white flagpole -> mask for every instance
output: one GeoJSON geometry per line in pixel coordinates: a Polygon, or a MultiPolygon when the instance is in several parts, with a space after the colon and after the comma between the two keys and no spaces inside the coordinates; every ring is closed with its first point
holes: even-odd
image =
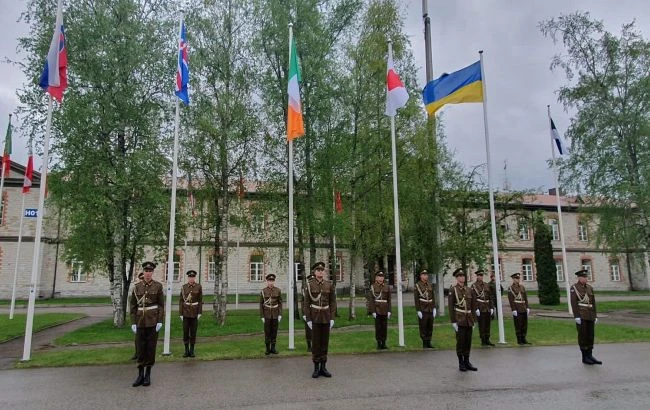
{"type": "MultiPolygon", "coordinates": [[[[288,152],[289,161],[288,168],[289,213],[288,217],[289,221],[288,226],[289,245],[288,266],[287,277],[288,285],[287,296],[289,308],[288,320],[289,326],[289,343],[288,350],[295,350],[295,342],[294,338],[295,334],[294,323],[294,295],[293,288],[295,267],[294,266],[294,227],[293,204],[293,141],[289,139],[288,152]]],[[[292,27],[292,23],[289,23],[289,63],[291,62],[292,42],[293,34],[292,27]]]]}
{"type": "MultiPolygon", "coordinates": [[[[564,233],[563,228],[562,213],[561,209],[560,196],[558,171],[557,170],[555,154],[555,150],[553,146],[554,141],[552,136],[551,140],[552,164],[554,175],[556,203],[558,215],[559,233],[561,242],[562,254],[562,263],[565,279],[566,295],[569,315],[573,315],[572,307],[570,301],[570,287],[568,267],[564,233]]],[[[549,128],[552,132],[551,118],[550,113],[550,105],[547,105],[547,109],[549,120],[549,128]]]]}
{"type": "Polygon", "coordinates": [[[16,296],[16,284],[17,280],[18,268],[20,260],[20,255],[22,239],[23,223],[24,219],[25,199],[26,194],[23,192],[22,197],[21,214],[19,228],[19,233],[17,246],[15,266],[13,281],[11,302],[9,319],[13,319],[14,315],[16,296]]]}
{"type": "MultiPolygon", "coordinates": [[[[397,175],[396,141],[395,130],[395,120],[394,115],[390,115],[391,127],[392,164],[393,193],[394,215],[395,243],[395,268],[398,305],[398,342],[400,347],[405,347],[404,334],[403,311],[402,291],[401,264],[400,235],[399,212],[398,198],[397,175]]],[[[389,60],[392,60],[392,42],[389,38],[388,45],[389,60]]]]}
{"type": "Polygon", "coordinates": [[[46,130],[44,138],[42,169],[39,190],[39,198],[37,212],[37,218],[34,243],[32,268],[30,284],[28,308],[26,324],[24,347],[22,361],[29,361],[31,356],[31,347],[33,328],[33,322],[37,284],[37,280],[39,272],[40,253],[44,207],[47,178],[47,171],[49,160],[49,143],[51,131],[53,104],[53,97],[48,94],[48,108],[46,126],[46,130]]]}
{"type": "Polygon", "coordinates": [[[487,162],[487,173],[488,179],[489,199],[491,223],[492,247],[494,263],[495,277],[498,283],[495,288],[497,293],[497,310],[498,316],[499,344],[505,344],[504,323],[502,302],[500,286],[501,282],[501,271],[499,261],[498,246],[493,189],[491,174],[491,164],[488,125],[486,81],[483,59],[483,50],[479,51],[482,83],[484,127],[487,162]]]}
{"type": "MultiPolygon", "coordinates": [[[[173,157],[172,184],[170,218],[170,223],[168,244],[167,275],[166,279],[167,285],[166,291],[164,345],[163,351],[162,355],[171,355],[170,346],[171,305],[172,299],[172,292],[174,265],[174,248],[176,204],[177,177],[178,171],[177,167],[179,146],[180,107],[180,100],[176,97],[175,128],[174,136],[173,157]]],[[[183,12],[181,11],[179,26],[179,38],[182,30],[183,20],[183,12]]]]}

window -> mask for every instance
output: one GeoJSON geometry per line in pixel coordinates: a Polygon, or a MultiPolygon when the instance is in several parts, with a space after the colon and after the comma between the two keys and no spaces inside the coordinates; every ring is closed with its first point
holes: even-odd
{"type": "MultiPolygon", "coordinates": [[[[499,258],[499,263],[500,275],[503,280],[504,277],[504,273],[502,260],[503,259],[499,258]]],[[[495,271],[494,258],[491,257],[490,260],[490,273],[494,273],[496,275],[495,271]]]]}
{"type": "Polygon", "coordinates": [[[563,265],[562,260],[557,260],[555,261],[556,271],[556,281],[561,282],[563,282],[565,280],[564,276],[563,265]]]}
{"type": "Polygon", "coordinates": [[[588,233],[587,226],[584,222],[580,222],[578,225],[578,239],[581,241],[588,241],[588,233]]]}
{"type": "Polygon", "coordinates": [[[264,257],[263,253],[258,255],[251,255],[250,260],[250,282],[259,282],[263,281],[264,277],[264,257]]]}
{"type": "Polygon", "coordinates": [[[71,282],[86,282],[87,276],[83,268],[83,262],[76,260],[72,260],[70,266],[71,266],[70,279],[71,282]]]}
{"type": "Polygon", "coordinates": [[[344,281],[344,275],[342,259],[342,253],[337,251],[336,256],[336,269],[333,269],[330,262],[329,265],[329,272],[336,272],[336,281],[339,282],[344,281]]]}
{"type": "Polygon", "coordinates": [[[610,263],[610,280],[613,281],[620,281],[621,279],[620,274],[620,270],[618,260],[611,260],[610,263]]]}
{"type": "Polygon", "coordinates": [[[526,241],[530,240],[529,229],[527,223],[524,221],[520,221],[519,226],[519,239],[522,240],[526,240],[526,241]]]}
{"type": "Polygon", "coordinates": [[[533,272],[532,259],[531,259],[525,258],[527,259],[522,259],[522,277],[523,281],[533,281],[533,272]]]}
{"type": "Polygon", "coordinates": [[[592,264],[590,259],[582,259],[581,262],[582,269],[586,270],[588,273],[588,277],[587,275],[588,281],[593,281],[592,264]]]}
{"type": "MultiPolygon", "coordinates": [[[[173,268],[172,281],[176,282],[179,281],[180,275],[180,257],[178,254],[174,254],[173,261],[173,268]]],[[[168,271],[168,264],[166,261],[165,265],[165,269],[164,274],[165,280],[167,279],[168,271]]]]}
{"type": "Polygon", "coordinates": [[[215,281],[216,279],[216,260],[215,255],[211,254],[213,255],[209,255],[208,266],[208,281],[215,281]]]}
{"type": "Polygon", "coordinates": [[[559,229],[558,221],[556,219],[552,219],[550,220],[549,221],[549,225],[551,226],[552,234],[552,240],[560,240],[559,229]]]}

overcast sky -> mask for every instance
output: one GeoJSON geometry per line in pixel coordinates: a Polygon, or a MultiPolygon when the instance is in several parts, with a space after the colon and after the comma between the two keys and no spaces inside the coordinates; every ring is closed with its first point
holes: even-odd
{"type": "MultiPolygon", "coordinates": [[[[562,72],[550,72],[549,67],[552,56],[564,51],[562,47],[543,37],[537,27],[539,21],[580,10],[590,12],[594,18],[603,20],[607,30],[619,34],[621,25],[636,19],[638,28],[646,40],[650,39],[650,1],[643,0],[479,0],[428,0],[432,31],[434,77],[457,70],[478,60],[478,50],[484,50],[484,56],[488,101],[488,116],[494,183],[495,187],[504,187],[504,161],[507,161],[507,177],[513,189],[547,189],[553,187],[553,176],[546,163],[551,156],[546,105],[550,104],[556,125],[562,134],[571,118],[557,102],[556,91],[566,81],[562,72]]],[[[0,48],[0,134],[4,140],[8,113],[15,111],[18,104],[16,92],[27,80],[18,69],[4,62],[5,58],[18,59],[17,38],[27,34],[27,27],[17,21],[24,6],[24,0],[0,0],[3,11],[0,15],[1,43],[0,48]]],[[[480,104],[447,105],[442,109],[448,143],[459,161],[468,168],[486,162],[482,108],[480,104]]],[[[425,72],[424,43],[421,0],[402,0],[406,28],[411,41],[416,62],[420,68],[419,83],[425,85],[425,72]]],[[[15,132],[12,160],[22,163],[26,161],[25,141],[15,132]]]]}

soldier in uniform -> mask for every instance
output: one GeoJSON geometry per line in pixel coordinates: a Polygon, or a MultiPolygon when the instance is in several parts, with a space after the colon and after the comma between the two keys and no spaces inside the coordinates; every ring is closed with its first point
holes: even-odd
{"type": "Polygon", "coordinates": [[[472,296],[476,301],[477,306],[475,310],[479,327],[479,332],[482,346],[495,346],[490,340],[490,330],[491,317],[494,313],[494,307],[490,293],[489,286],[483,281],[484,273],[483,269],[475,272],[476,280],[471,286],[472,296]]]}
{"type": "MultiPolygon", "coordinates": [[[[304,324],[306,344],[307,344],[307,351],[310,352],[312,351],[312,329],[308,325],[306,318],[306,314],[303,310],[303,316],[302,316],[304,324]]],[[[315,277],[312,271],[308,276],[305,283],[307,284],[315,277]]],[[[306,297],[306,292],[305,292],[307,285],[305,285],[302,296],[304,301],[306,297]]]]}
{"type": "Polygon", "coordinates": [[[368,308],[369,312],[373,317],[375,321],[375,336],[377,343],[377,350],[387,349],[386,343],[387,333],[387,322],[391,315],[391,293],[390,286],[384,283],[385,276],[383,271],[378,271],[375,275],[375,281],[370,287],[370,291],[368,294],[368,308]]]}
{"type": "Polygon", "coordinates": [[[266,275],[267,286],[261,291],[260,298],[260,316],[264,325],[265,341],[266,348],[265,355],[273,354],[277,354],[276,346],[276,342],[278,327],[282,317],[282,301],[281,290],[275,286],[276,275],[271,273],[266,275]]]}
{"type": "Polygon", "coordinates": [[[434,322],[437,311],[435,305],[435,295],[433,287],[428,281],[429,277],[427,269],[420,271],[418,282],[415,285],[414,290],[415,308],[417,312],[420,336],[423,344],[423,348],[433,348],[431,342],[434,322]]]}
{"type": "Polygon", "coordinates": [[[596,303],[592,286],[587,283],[588,271],[581,270],[574,273],[578,277],[578,281],[570,288],[570,301],[576,324],[578,335],[578,342],[582,355],[582,362],[589,365],[598,364],[602,364],[602,361],[597,360],[592,354],[594,339],[594,326],[597,321],[596,303]]]}
{"type": "Polygon", "coordinates": [[[312,267],[315,273],[315,278],[308,282],[305,291],[305,297],[303,300],[303,310],[307,324],[312,330],[312,360],[314,364],[313,378],[317,378],[321,375],[327,377],[331,377],[331,373],[326,368],[330,330],[334,325],[334,319],[336,312],[336,296],[334,287],[331,282],[324,280],[325,263],[321,262],[317,262],[312,267]]]}
{"type": "MultiPolygon", "coordinates": [[[[135,348],[133,356],[132,355],[131,360],[136,360],[138,356],[137,351],[137,338],[134,338],[134,342],[135,348]]],[[[139,282],[143,280],[144,273],[142,272],[141,271],[138,275],[138,282],[134,283],[134,286],[139,282]]]]}
{"type": "Polygon", "coordinates": [[[511,275],[513,282],[508,289],[508,298],[513,317],[513,319],[518,345],[532,344],[527,341],[528,318],[530,311],[526,291],[523,285],[520,284],[520,273],[515,273],[511,275]]]}
{"type": "Polygon", "coordinates": [[[143,280],[136,284],[130,296],[130,312],[132,324],[132,329],[136,336],[138,357],[137,361],[138,371],[138,377],[131,386],[135,387],[142,385],[146,386],[150,385],[151,368],[155,362],[156,348],[158,333],[162,326],[164,315],[164,296],[162,284],[152,279],[153,274],[156,264],[152,262],[144,262],[142,266],[144,270],[143,280]]]}
{"type": "Polygon", "coordinates": [[[185,351],[182,357],[195,357],[194,351],[198,322],[202,314],[202,307],[203,303],[202,292],[202,288],[201,284],[196,283],[196,278],[197,272],[193,270],[189,270],[186,274],[188,282],[182,286],[180,293],[179,306],[179,312],[180,318],[183,323],[183,340],[185,351]]]}
{"type": "Polygon", "coordinates": [[[456,350],[459,363],[459,370],[463,372],[468,370],[477,371],[477,368],[473,366],[469,360],[470,356],[473,326],[475,322],[474,313],[476,309],[476,301],[473,297],[472,292],[465,286],[466,278],[466,273],[460,268],[453,272],[453,275],[456,279],[456,284],[450,288],[448,299],[449,316],[456,335],[456,350]]]}

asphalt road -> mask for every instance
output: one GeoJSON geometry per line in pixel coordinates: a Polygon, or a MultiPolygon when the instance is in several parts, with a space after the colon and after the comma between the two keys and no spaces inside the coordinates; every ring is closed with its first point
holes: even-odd
{"type": "Polygon", "coordinates": [[[152,386],[132,388],[130,384],[137,374],[134,366],[101,366],[47,369],[9,370],[0,371],[0,409],[113,409],[136,408],[183,409],[247,408],[252,409],[531,409],[648,409],[650,401],[650,343],[598,345],[593,354],[604,362],[604,366],[587,366],[580,363],[579,350],[574,346],[548,347],[523,347],[504,349],[477,349],[472,356],[472,362],[479,368],[478,372],[459,373],[454,351],[438,351],[402,353],[384,353],[330,357],[328,368],[333,374],[332,379],[311,379],[312,364],[305,358],[271,358],[255,360],[162,363],[153,367],[152,386]]]}

